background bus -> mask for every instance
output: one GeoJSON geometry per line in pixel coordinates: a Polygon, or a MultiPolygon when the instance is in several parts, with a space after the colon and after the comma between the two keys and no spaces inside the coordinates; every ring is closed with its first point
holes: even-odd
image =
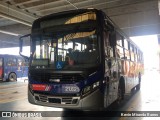
{"type": "Polygon", "coordinates": [[[99,109],[108,107],[113,102],[122,100],[125,94],[130,93],[132,89],[140,89],[141,75],[143,68],[143,54],[139,48],[107,17],[103,11],[92,9],[77,9],[79,10],[74,10],[57,13],[46,16],[38,19],[33,23],[31,35],[27,35],[20,38],[20,54],[24,56],[22,47],[30,44],[30,56],[29,73],[28,98],[29,102],[33,104],[57,107],[75,109],[99,109]],[[27,41],[27,37],[31,37],[31,40],[27,41]]]}
{"type": "Polygon", "coordinates": [[[29,63],[25,62],[24,58],[20,57],[22,56],[15,55],[1,54],[0,57],[0,80],[3,81],[17,81],[17,78],[23,77],[27,77],[28,75],[28,64],[29,63]]]}

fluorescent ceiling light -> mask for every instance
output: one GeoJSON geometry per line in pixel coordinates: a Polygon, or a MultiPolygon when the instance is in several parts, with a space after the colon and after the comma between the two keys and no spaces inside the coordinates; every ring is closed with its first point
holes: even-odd
{"type": "Polygon", "coordinates": [[[0,30],[0,32],[6,34],[16,36],[20,36],[22,34],[18,34],[6,31],[0,30]]]}

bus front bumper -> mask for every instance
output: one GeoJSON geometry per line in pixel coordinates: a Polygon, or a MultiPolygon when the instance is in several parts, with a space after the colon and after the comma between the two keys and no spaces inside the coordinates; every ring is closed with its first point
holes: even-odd
{"type": "Polygon", "coordinates": [[[29,89],[28,91],[28,101],[32,104],[40,105],[45,106],[61,108],[72,109],[78,109],[91,110],[95,110],[103,108],[103,95],[98,88],[97,90],[96,90],[90,94],[85,97],[81,98],[82,97],[65,96],[53,96],[49,95],[35,94],[33,96],[29,89]]]}

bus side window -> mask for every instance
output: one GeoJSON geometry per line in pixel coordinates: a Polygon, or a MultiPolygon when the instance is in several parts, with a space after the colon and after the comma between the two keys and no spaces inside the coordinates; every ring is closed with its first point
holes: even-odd
{"type": "Polygon", "coordinates": [[[17,64],[16,58],[8,58],[7,61],[7,66],[16,66],[17,64]]]}
{"type": "Polygon", "coordinates": [[[116,33],[115,32],[111,32],[109,35],[109,44],[112,51],[109,52],[112,53],[112,57],[115,57],[115,53],[116,39],[116,33]]]}
{"type": "Polygon", "coordinates": [[[23,66],[24,63],[21,61],[23,60],[18,58],[17,61],[17,65],[19,66],[23,66]]]}
{"type": "Polygon", "coordinates": [[[0,58],[0,67],[2,67],[2,62],[3,64],[2,58],[0,58]]]}
{"type": "Polygon", "coordinates": [[[135,57],[134,55],[135,58],[135,62],[137,62],[137,48],[135,46],[135,57]]]}
{"type": "Polygon", "coordinates": [[[6,64],[7,66],[11,66],[12,64],[12,62],[10,58],[8,58],[6,64]]]}
{"type": "Polygon", "coordinates": [[[134,55],[134,45],[132,44],[130,44],[130,53],[131,61],[134,61],[135,60],[134,55]]]}
{"type": "Polygon", "coordinates": [[[116,44],[117,42],[116,47],[116,52],[117,58],[119,58],[124,59],[124,55],[123,44],[123,38],[118,32],[116,35],[116,44]]]}
{"type": "Polygon", "coordinates": [[[125,58],[129,60],[130,59],[129,48],[128,42],[126,38],[124,40],[124,48],[125,58]]]}
{"type": "Polygon", "coordinates": [[[113,36],[110,35],[112,34],[108,31],[105,31],[104,34],[104,40],[105,44],[104,42],[105,47],[104,45],[106,57],[114,57],[114,50],[112,49],[114,49],[110,42],[112,39],[113,41],[113,36]]]}
{"type": "Polygon", "coordinates": [[[109,57],[108,48],[109,44],[108,37],[109,34],[108,31],[104,31],[106,32],[103,32],[104,40],[104,46],[105,56],[108,57],[109,57]]]}
{"type": "Polygon", "coordinates": [[[17,66],[17,62],[16,58],[13,58],[12,61],[12,66],[17,66]]]}

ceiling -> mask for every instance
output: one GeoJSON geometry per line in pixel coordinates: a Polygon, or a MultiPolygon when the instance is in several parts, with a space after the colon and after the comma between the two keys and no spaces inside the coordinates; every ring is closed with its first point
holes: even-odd
{"type": "Polygon", "coordinates": [[[124,30],[124,32],[130,36],[134,36],[152,34],[159,34],[160,32],[160,19],[158,11],[158,0],[0,0],[0,48],[18,46],[18,39],[20,35],[22,35],[30,33],[31,27],[33,21],[38,18],[49,14],[67,10],[85,8],[95,8],[100,9],[107,13],[107,14],[120,28],[124,30]]]}

